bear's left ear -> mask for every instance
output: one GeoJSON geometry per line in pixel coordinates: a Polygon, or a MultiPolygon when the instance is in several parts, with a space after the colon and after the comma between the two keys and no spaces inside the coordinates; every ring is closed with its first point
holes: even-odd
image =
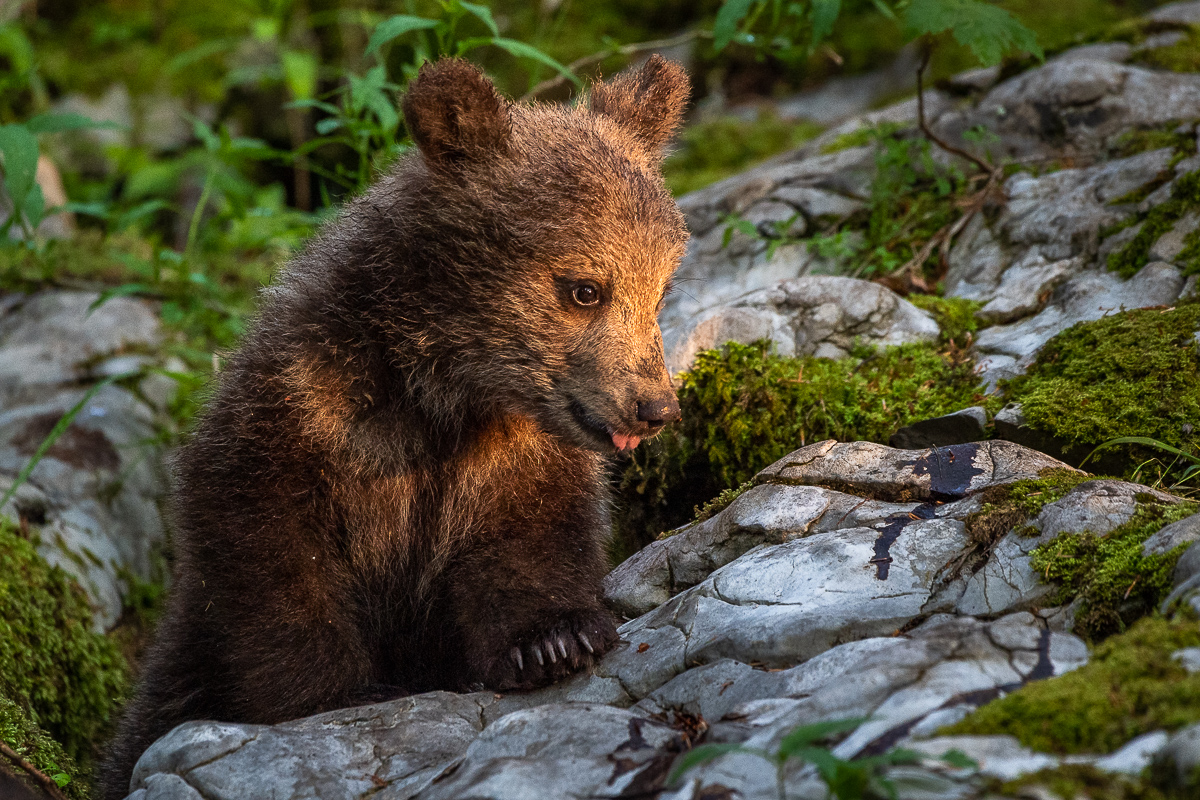
{"type": "Polygon", "coordinates": [[[623,73],[608,82],[596,85],[590,94],[590,108],[596,113],[605,115],[629,129],[644,143],[651,154],[658,156],[681,122],[685,108],[690,96],[690,82],[684,68],[655,54],[650,57],[640,69],[623,73]]]}
{"type": "Polygon", "coordinates": [[[424,63],[404,98],[402,108],[408,129],[429,165],[436,168],[451,169],[465,161],[478,161],[508,151],[511,125],[509,102],[500,95],[493,84],[476,66],[462,59],[444,58],[432,64],[424,63]]]}

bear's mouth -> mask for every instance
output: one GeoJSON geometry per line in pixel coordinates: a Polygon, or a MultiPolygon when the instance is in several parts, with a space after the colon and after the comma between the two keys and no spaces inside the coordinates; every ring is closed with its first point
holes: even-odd
{"type": "Polygon", "coordinates": [[[572,399],[569,405],[569,410],[577,425],[586,433],[597,441],[604,444],[605,448],[615,448],[618,452],[635,449],[642,440],[639,436],[618,431],[612,426],[600,420],[590,413],[578,400],[572,399]]]}

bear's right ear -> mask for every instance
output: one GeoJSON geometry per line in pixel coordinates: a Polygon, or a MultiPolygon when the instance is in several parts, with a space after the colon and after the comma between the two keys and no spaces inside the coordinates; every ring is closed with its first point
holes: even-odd
{"type": "Polygon", "coordinates": [[[590,106],[593,112],[604,115],[623,125],[638,137],[649,153],[658,157],[682,121],[684,111],[690,96],[690,82],[686,72],[680,65],[655,54],[650,57],[640,69],[619,74],[611,81],[594,86],[590,96],[590,106]]]}
{"type": "Polygon", "coordinates": [[[409,131],[430,166],[447,169],[466,161],[476,160],[508,151],[511,121],[508,101],[501,97],[494,85],[476,66],[462,59],[445,58],[433,63],[424,63],[403,100],[403,113],[409,131]]]}

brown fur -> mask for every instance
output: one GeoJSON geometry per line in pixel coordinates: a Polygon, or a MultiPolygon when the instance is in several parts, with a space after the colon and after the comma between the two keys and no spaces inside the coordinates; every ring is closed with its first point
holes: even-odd
{"type": "Polygon", "coordinates": [[[226,369],[193,438],[178,456],[175,504],[177,568],[168,610],[105,771],[106,797],[124,796],[133,764],[145,747],[182,721],[197,719],[271,723],[348,705],[431,689],[530,688],[585,668],[615,640],[614,621],[599,600],[608,523],[604,462],[618,436],[647,437],[679,414],[665,369],[656,312],[687,240],[684,226],[658,172],[659,151],[680,119],[688,89],[680,68],[654,57],[642,69],[595,88],[589,106],[510,105],[474,66],[450,59],[424,67],[403,103],[406,120],[419,148],[328,226],[265,293],[258,319],[226,369]],[[599,303],[581,306],[580,285],[597,287],[599,303]]]}

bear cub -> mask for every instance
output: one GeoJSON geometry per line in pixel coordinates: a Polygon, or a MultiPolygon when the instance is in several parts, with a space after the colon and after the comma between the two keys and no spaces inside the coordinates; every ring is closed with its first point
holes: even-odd
{"type": "Polygon", "coordinates": [[[404,116],[417,148],[313,239],[263,295],[261,308],[239,352],[232,356],[190,441],[177,456],[174,513],[177,565],[168,608],[108,762],[103,784],[110,799],[127,794],[133,764],[148,745],[180,723],[194,718],[271,724],[327,710],[429,690],[528,689],[588,667],[616,641],[614,620],[599,596],[609,527],[606,455],[632,448],[680,415],[663,357],[657,314],[687,240],[686,226],[661,177],[662,150],[681,120],[690,87],[681,67],[654,56],[644,66],[593,87],[586,101],[575,106],[509,103],[476,67],[457,59],[424,66],[402,103],[404,116]]]}

